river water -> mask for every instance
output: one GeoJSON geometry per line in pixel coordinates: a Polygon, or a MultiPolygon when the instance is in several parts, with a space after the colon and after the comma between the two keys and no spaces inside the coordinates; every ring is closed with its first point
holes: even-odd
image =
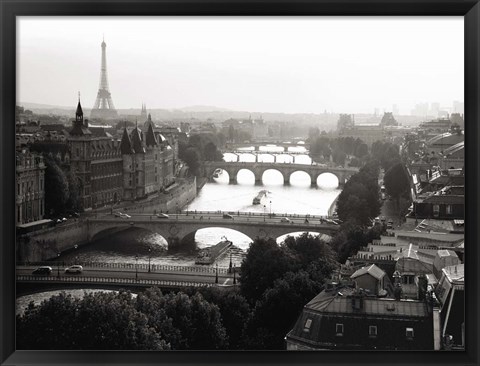
{"type": "MultiPolygon", "coordinates": [[[[306,173],[296,172],[291,176],[290,185],[284,185],[282,175],[277,170],[269,170],[264,173],[261,185],[255,185],[253,173],[242,169],[237,175],[237,184],[229,184],[229,175],[225,172],[204,185],[196,198],[185,210],[252,212],[258,213],[327,215],[328,210],[340,192],[337,177],[327,173],[319,176],[316,187],[311,187],[310,177],[306,173]],[[261,189],[270,192],[260,205],[253,205],[252,200],[261,189]]],[[[233,246],[214,263],[221,267],[228,267],[230,262],[239,266],[252,240],[240,232],[223,228],[210,228],[197,231],[195,238],[196,247],[174,252],[168,251],[166,240],[158,234],[141,229],[132,228],[117,234],[104,238],[60,256],[58,261],[67,263],[104,262],[141,263],[187,265],[194,265],[198,249],[217,244],[224,236],[233,242],[233,246]]],[[[292,155],[282,154],[283,148],[268,146],[262,148],[257,161],[271,162],[274,158],[270,153],[277,153],[277,163],[292,162],[294,158],[297,164],[311,164],[311,159],[306,155],[292,155]]],[[[255,161],[255,156],[247,152],[243,154],[225,154],[223,158],[227,161],[255,161]]],[[[290,151],[300,153],[305,151],[304,147],[289,148],[290,151]]],[[[279,237],[276,242],[281,242],[285,237],[279,237]]]]}

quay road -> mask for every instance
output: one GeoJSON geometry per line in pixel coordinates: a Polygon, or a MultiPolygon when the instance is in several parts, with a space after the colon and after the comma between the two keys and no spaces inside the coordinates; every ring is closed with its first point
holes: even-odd
{"type": "Polygon", "coordinates": [[[154,286],[154,285],[170,287],[195,286],[208,286],[216,284],[217,273],[218,275],[218,285],[223,286],[232,286],[238,279],[238,274],[239,268],[235,268],[235,272],[228,273],[228,268],[221,268],[197,266],[182,266],[152,265],[150,273],[146,264],[136,266],[136,265],[123,264],[122,268],[120,268],[121,264],[112,265],[97,263],[90,266],[84,266],[82,273],[74,274],[65,273],[65,268],[55,262],[48,263],[43,263],[43,265],[50,265],[54,271],[49,275],[33,275],[32,272],[39,266],[27,265],[17,265],[16,270],[17,282],[30,283],[57,283],[80,284],[106,284],[124,286],[124,285],[139,286],[154,286]]]}

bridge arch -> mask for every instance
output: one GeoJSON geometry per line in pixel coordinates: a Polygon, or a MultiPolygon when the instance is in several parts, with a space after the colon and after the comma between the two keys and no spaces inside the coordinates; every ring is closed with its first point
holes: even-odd
{"type": "Polygon", "coordinates": [[[315,182],[319,187],[326,188],[336,188],[340,186],[341,186],[341,178],[339,175],[332,172],[324,171],[326,172],[322,172],[315,177],[315,182]]]}
{"type": "Polygon", "coordinates": [[[292,177],[294,182],[297,181],[304,181],[308,179],[308,184],[309,186],[313,184],[314,182],[312,179],[312,174],[310,174],[304,170],[295,170],[289,174],[288,178],[287,178],[290,183],[292,182],[292,177]],[[302,176],[304,177],[302,180],[302,176]]]}
{"type": "Polygon", "coordinates": [[[290,183],[292,178],[292,176],[297,176],[302,175],[307,177],[310,179],[309,184],[310,185],[315,185],[316,181],[315,180],[315,175],[306,171],[306,170],[299,169],[295,169],[287,173],[286,172],[285,183],[290,183]]]}
{"type": "Polygon", "coordinates": [[[259,180],[263,182],[265,181],[265,173],[270,184],[278,184],[282,185],[286,183],[286,177],[287,177],[281,170],[274,167],[271,167],[259,172],[260,179],[259,180]],[[279,180],[280,182],[278,183],[275,181],[279,180]]]}

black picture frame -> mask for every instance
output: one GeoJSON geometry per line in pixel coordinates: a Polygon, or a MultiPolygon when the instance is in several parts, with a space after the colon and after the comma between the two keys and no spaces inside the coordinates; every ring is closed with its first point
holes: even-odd
{"type": "Polygon", "coordinates": [[[473,365],[479,363],[479,288],[478,265],[480,261],[478,249],[478,217],[479,149],[480,134],[478,126],[480,122],[479,105],[480,5],[477,0],[335,0],[303,0],[296,2],[292,0],[246,0],[242,1],[182,0],[103,0],[97,1],[83,0],[0,0],[1,46],[1,138],[0,159],[1,185],[0,206],[2,210],[0,253],[1,266],[0,321],[0,365],[42,364],[47,365],[62,364],[81,365],[145,365],[149,364],[188,365],[198,364],[213,365],[235,364],[241,365],[326,364],[411,364],[430,364],[473,365]],[[466,280],[466,352],[376,352],[354,351],[349,352],[227,351],[213,352],[185,351],[142,352],[134,351],[15,351],[15,262],[14,181],[15,157],[14,152],[15,130],[14,126],[15,104],[16,16],[70,15],[74,16],[113,15],[120,16],[137,15],[283,15],[389,15],[407,16],[412,15],[450,15],[465,16],[465,96],[466,196],[466,210],[467,222],[465,228],[467,282],[466,280]]]}

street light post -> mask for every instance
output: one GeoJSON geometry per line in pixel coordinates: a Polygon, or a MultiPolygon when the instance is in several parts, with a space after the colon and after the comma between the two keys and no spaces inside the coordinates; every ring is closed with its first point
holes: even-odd
{"type": "Polygon", "coordinates": [[[231,273],[232,271],[232,253],[230,253],[230,260],[228,273],[231,273]]]}
{"type": "Polygon", "coordinates": [[[215,283],[218,284],[218,264],[216,264],[215,277],[215,283]]]}
{"type": "Polygon", "coordinates": [[[266,205],[263,205],[264,211],[263,219],[265,220],[263,220],[265,223],[266,219],[265,221],[266,211],[266,205]]]}
{"type": "Polygon", "coordinates": [[[269,204],[270,202],[270,219],[272,216],[272,201],[270,200],[269,204]]]}
{"type": "Polygon", "coordinates": [[[57,254],[57,278],[60,278],[60,265],[59,258],[61,253],[59,251],[57,254]]]}
{"type": "Polygon", "coordinates": [[[149,262],[148,267],[148,271],[150,274],[151,270],[151,248],[149,248],[148,251],[149,256],[148,259],[149,261],[148,264],[149,262]]]}
{"type": "Polygon", "coordinates": [[[135,266],[135,280],[138,281],[138,255],[136,255],[135,258],[136,261],[135,266]]]}
{"type": "Polygon", "coordinates": [[[233,280],[233,284],[236,285],[236,267],[233,267],[233,272],[234,276],[233,280]]]}

